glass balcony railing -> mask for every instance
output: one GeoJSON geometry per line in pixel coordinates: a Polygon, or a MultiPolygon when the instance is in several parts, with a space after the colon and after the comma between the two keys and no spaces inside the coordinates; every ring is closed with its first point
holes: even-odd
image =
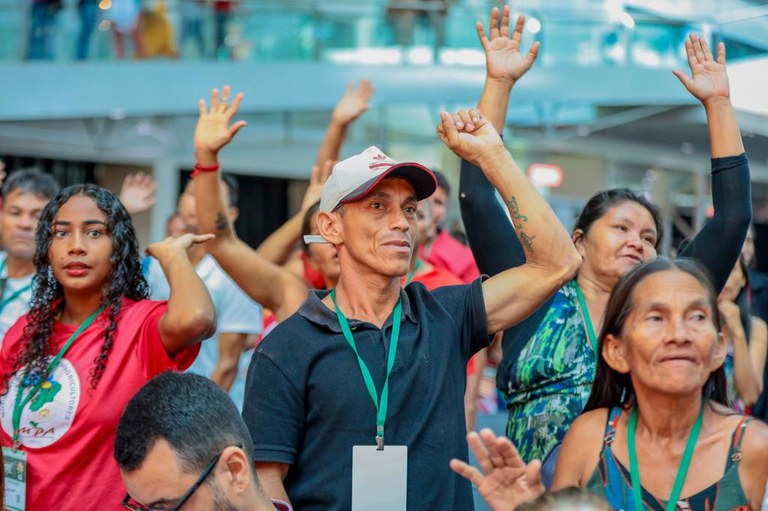
{"type": "MultiPolygon", "coordinates": [[[[484,61],[474,26],[475,20],[486,20],[491,6],[504,4],[485,0],[252,0],[230,1],[204,0],[0,0],[0,62],[46,60],[58,62],[148,58],[176,60],[259,61],[295,60],[379,65],[392,64],[426,65],[430,64],[481,65],[484,61]]],[[[708,35],[707,26],[637,18],[625,12],[609,14],[598,1],[570,2],[555,0],[526,9],[525,2],[515,4],[528,18],[524,47],[538,39],[542,44],[540,65],[671,67],[684,65],[683,39],[690,30],[708,35]]]]}

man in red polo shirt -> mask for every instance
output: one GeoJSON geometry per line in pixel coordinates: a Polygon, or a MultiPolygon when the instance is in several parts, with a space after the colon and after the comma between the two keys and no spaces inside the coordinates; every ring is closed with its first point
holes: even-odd
{"type": "Polygon", "coordinates": [[[447,215],[450,193],[450,184],[441,172],[434,172],[437,182],[437,188],[435,192],[429,199],[435,223],[438,227],[436,235],[425,245],[424,254],[427,261],[436,266],[447,270],[459,277],[464,283],[469,283],[478,278],[480,274],[470,249],[452,236],[447,229],[440,227],[447,215]]]}

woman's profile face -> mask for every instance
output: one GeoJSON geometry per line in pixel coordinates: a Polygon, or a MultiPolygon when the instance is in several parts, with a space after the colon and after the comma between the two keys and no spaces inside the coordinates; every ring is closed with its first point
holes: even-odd
{"type": "Polygon", "coordinates": [[[613,280],[617,282],[626,274],[641,263],[658,257],[655,246],[658,236],[655,223],[651,214],[645,207],[634,201],[627,200],[615,204],[608,209],[605,214],[591,224],[586,234],[574,235],[576,247],[584,259],[584,265],[589,267],[590,273],[601,277],[605,280],[613,280]]]}
{"type": "Polygon", "coordinates": [[[93,199],[84,195],[74,195],[60,207],[52,223],[52,231],[49,258],[54,275],[66,292],[89,293],[101,293],[102,285],[113,269],[109,260],[113,250],[112,241],[107,229],[107,220],[105,214],[99,208],[93,199]]]}
{"type": "Polygon", "coordinates": [[[629,373],[636,394],[648,392],[673,396],[679,396],[701,391],[711,373],[722,364],[725,354],[725,344],[715,325],[711,298],[707,289],[692,275],[677,269],[671,269],[651,274],[637,284],[631,296],[631,307],[619,336],[607,335],[604,356],[611,367],[620,372],[629,373]]]}

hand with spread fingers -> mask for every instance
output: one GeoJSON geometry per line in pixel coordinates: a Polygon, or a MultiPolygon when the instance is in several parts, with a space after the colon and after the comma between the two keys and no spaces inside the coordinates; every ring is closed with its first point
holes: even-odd
{"type": "Polygon", "coordinates": [[[493,511],[511,511],[523,502],[534,499],[545,491],[539,476],[541,464],[537,461],[525,464],[510,440],[505,437],[498,437],[489,429],[482,429],[480,433],[470,432],[467,436],[467,440],[480,466],[482,471],[458,459],[451,460],[450,465],[452,470],[470,481],[493,511]]]}
{"type": "Polygon", "coordinates": [[[499,9],[495,6],[491,12],[489,27],[490,39],[486,33],[483,25],[479,20],[476,24],[477,33],[486,55],[487,78],[506,81],[512,84],[522,77],[531,67],[537,58],[539,49],[539,42],[534,42],[526,54],[521,53],[521,43],[525,20],[525,16],[519,16],[510,34],[510,6],[505,6],[501,12],[501,20],[499,20],[499,9]]]}
{"type": "Polygon", "coordinates": [[[142,213],[147,211],[152,208],[156,201],[155,195],[157,187],[153,178],[146,174],[139,172],[125,177],[119,195],[119,199],[126,209],[131,215],[142,213]]]}
{"type": "Polygon", "coordinates": [[[722,42],[718,44],[716,60],[711,52],[705,40],[691,34],[685,43],[687,57],[692,76],[688,77],[682,70],[672,71],[691,94],[704,104],[710,101],[721,99],[729,100],[729,83],[726,68],[725,47],[722,42]]]}
{"type": "Polygon", "coordinates": [[[332,121],[344,125],[348,125],[369,109],[369,101],[374,91],[374,87],[369,80],[361,80],[355,88],[354,82],[349,82],[343,96],[336,105],[332,112],[332,121]]]}
{"type": "Polygon", "coordinates": [[[204,100],[199,100],[199,117],[194,136],[194,145],[198,163],[207,164],[207,159],[200,156],[215,156],[221,148],[228,144],[239,130],[246,125],[246,121],[238,121],[231,125],[232,120],[238,109],[243,97],[242,93],[235,94],[234,100],[230,98],[230,88],[227,84],[222,90],[220,98],[218,89],[212,89],[210,108],[208,108],[204,100]]]}
{"type": "Polygon", "coordinates": [[[436,132],[445,145],[461,158],[479,166],[482,159],[495,153],[506,152],[500,137],[490,122],[476,109],[461,110],[453,114],[445,112],[440,113],[441,121],[437,127],[436,132]]]}

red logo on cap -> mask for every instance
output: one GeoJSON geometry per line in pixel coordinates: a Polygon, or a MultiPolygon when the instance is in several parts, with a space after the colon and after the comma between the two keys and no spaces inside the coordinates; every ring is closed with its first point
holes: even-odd
{"type": "Polygon", "coordinates": [[[379,154],[372,157],[373,163],[369,164],[369,169],[373,171],[377,170],[381,168],[387,168],[392,166],[392,163],[386,161],[387,157],[383,154],[379,154]]]}

